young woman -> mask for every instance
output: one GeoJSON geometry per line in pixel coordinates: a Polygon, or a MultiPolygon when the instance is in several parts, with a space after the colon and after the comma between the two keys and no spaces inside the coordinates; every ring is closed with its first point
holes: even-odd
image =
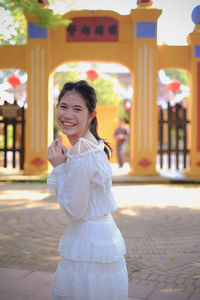
{"type": "Polygon", "coordinates": [[[116,210],[116,205],[111,191],[112,181],[112,174],[109,159],[111,149],[108,144],[99,137],[97,132],[96,105],[97,100],[95,90],[85,81],[74,82],[70,82],[65,84],[58,98],[57,113],[57,118],[60,129],[69,139],[71,145],[67,151],[59,139],[55,140],[47,150],[47,158],[54,168],[47,181],[51,189],[56,191],[59,204],[70,220],[65,232],[60,241],[58,248],[61,258],[52,282],[52,300],[128,300],[128,279],[126,265],[124,256],[125,252],[125,242],[110,213],[116,210]]]}

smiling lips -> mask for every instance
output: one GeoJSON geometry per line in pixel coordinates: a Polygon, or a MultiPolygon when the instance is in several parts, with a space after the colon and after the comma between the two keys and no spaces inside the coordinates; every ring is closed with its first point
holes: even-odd
{"type": "Polygon", "coordinates": [[[75,126],[75,124],[68,122],[62,122],[62,123],[65,127],[68,126],[66,127],[71,127],[75,126]]]}

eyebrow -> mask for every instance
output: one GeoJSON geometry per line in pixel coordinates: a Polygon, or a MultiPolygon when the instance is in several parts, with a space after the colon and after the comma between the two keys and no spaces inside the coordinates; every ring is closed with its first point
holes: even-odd
{"type": "MultiPolygon", "coordinates": [[[[82,108],[84,107],[78,104],[74,104],[75,105],[71,105],[73,106],[71,107],[82,108]]],[[[68,104],[64,102],[61,102],[58,104],[63,105],[70,106],[68,104]]]]}
{"type": "Polygon", "coordinates": [[[81,105],[76,104],[71,107],[83,108],[81,105]]]}

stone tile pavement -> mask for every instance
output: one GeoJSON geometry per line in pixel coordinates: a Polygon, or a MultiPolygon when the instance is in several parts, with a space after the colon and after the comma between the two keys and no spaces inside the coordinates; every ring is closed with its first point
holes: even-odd
{"type": "MultiPolygon", "coordinates": [[[[113,185],[113,191],[119,209],[113,215],[125,239],[127,250],[126,258],[129,277],[129,300],[169,300],[200,300],[200,187],[196,185],[173,185],[165,184],[153,185],[134,184],[130,185],[113,185]]],[[[50,299],[50,284],[53,273],[59,260],[56,250],[59,239],[65,228],[67,221],[55,200],[55,195],[49,191],[46,184],[34,184],[0,183],[0,300],[43,300],[50,299]]]]}
{"type": "MultiPolygon", "coordinates": [[[[42,272],[16,269],[0,268],[0,299],[3,300],[51,300],[50,286],[53,275],[53,273],[42,272]]],[[[166,300],[170,299],[175,300],[200,300],[200,293],[192,293],[180,291],[174,291],[166,289],[161,290],[154,288],[151,286],[142,286],[136,285],[129,283],[129,296],[128,300],[166,300]]]]}

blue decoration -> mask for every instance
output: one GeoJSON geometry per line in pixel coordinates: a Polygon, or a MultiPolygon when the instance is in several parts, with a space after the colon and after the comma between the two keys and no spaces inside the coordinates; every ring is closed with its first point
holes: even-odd
{"type": "Polygon", "coordinates": [[[200,5],[199,5],[197,6],[193,9],[191,16],[192,20],[193,21],[195,25],[200,25],[200,5]]]}
{"type": "Polygon", "coordinates": [[[137,22],[136,25],[136,37],[139,38],[155,38],[156,36],[156,22],[137,22]]]}
{"type": "Polygon", "coordinates": [[[29,38],[47,38],[47,30],[46,28],[35,25],[33,22],[31,22],[27,25],[29,25],[28,30],[29,28],[29,38]]]}
{"type": "Polygon", "coordinates": [[[200,45],[196,45],[195,48],[195,56],[196,58],[200,58],[200,45]]]}

